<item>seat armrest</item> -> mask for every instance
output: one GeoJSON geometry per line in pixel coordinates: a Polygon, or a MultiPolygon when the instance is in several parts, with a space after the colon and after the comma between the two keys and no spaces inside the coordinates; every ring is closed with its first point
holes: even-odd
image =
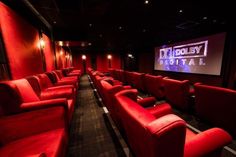
{"type": "Polygon", "coordinates": [[[68,88],[72,88],[73,90],[74,86],[72,85],[54,85],[56,86],[52,86],[45,89],[47,90],[48,89],[55,89],[68,88]]]}
{"type": "Polygon", "coordinates": [[[153,106],[154,105],[156,101],[155,97],[145,97],[147,98],[139,99],[138,98],[137,103],[144,107],[153,106]]]}
{"type": "Polygon", "coordinates": [[[186,141],[185,148],[185,157],[200,156],[206,156],[214,152],[214,151],[218,151],[228,144],[232,141],[232,137],[225,131],[223,129],[217,128],[214,128],[207,130],[198,134],[191,139],[186,141]]]}
{"type": "Polygon", "coordinates": [[[15,140],[30,136],[44,132],[56,129],[62,128],[66,130],[68,129],[66,114],[63,107],[59,106],[60,107],[54,107],[37,110],[32,111],[28,112],[25,112],[13,115],[5,116],[0,118],[0,142],[1,144],[5,144],[15,140]]]}
{"type": "Polygon", "coordinates": [[[120,85],[116,85],[114,86],[109,90],[109,94],[113,95],[122,90],[123,90],[123,87],[120,85]]]}
{"type": "Polygon", "coordinates": [[[133,88],[129,85],[125,85],[124,87],[123,85],[123,89],[131,89],[133,88]]]}
{"type": "Polygon", "coordinates": [[[63,106],[67,113],[68,110],[67,99],[63,98],[57,98],[59,99],[54,99],[39,101],[32,102],[26,103],[22,103],[20,107],[23,111],[27,111],[40,109],[52,107],[59,106],[63,106]]]}
{"type": "Polygon", "coordinates": [[[46,157],[48,156],[44,153],[40,153],[38,154],[28,155],[24,157],[46,157]]]}
{"type": "Polygon", "coordinates": [[[173,112],[171,107],[168,103],[164,103],[162,104],[158,104],[153,107],[147,108],[145,109],[148,111],[157,118],[159,118],[163,116],[168,114],[172,114],[173,112]]]}

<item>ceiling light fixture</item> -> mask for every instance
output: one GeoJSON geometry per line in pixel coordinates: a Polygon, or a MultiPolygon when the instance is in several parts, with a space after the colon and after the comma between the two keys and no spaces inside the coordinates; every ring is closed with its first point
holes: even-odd
{"type": "Polygon", "coordinates": [[[184,11],[181,9],[180,8],[179,13],[182,13],[184,11]]]}
{"type": "Polygon", "coordinates": [[[148,4],[149,4],[149,1],[148,0],[144,0],[146,1],[143,3],[148,4]]]}

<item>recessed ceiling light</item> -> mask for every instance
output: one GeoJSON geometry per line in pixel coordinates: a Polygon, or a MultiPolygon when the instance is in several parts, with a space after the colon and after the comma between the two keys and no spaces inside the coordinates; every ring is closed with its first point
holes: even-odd
{"type": "Polygon", "coordinates": [[[207,19],[206,15],[204,18],[203,16],[203,20],[206,20],[207,19]]]}
{"type": "Polygon", "coordinates": [[[117,27],[119,28],[120,31],[122,28],[122,26],[117,27]]]}
{"type": "Polygon", "coordinates": [[[143,3],[148,4],[149,4],[149,1],[148,0],[144,0],[146,1],[143,3]]]}
{"type": "Polygon", "coordinates": [[[89,27],[92,27],[92,24],[90,22],[89,27]]]}
{"type": "Polygon", "coordinates": [[[52,22],[55,24],[58,22],[54,21],[52,22]]]}
{"type": "Polygon", "coordinates": [[[181,9],[180,8],[179,13],[182,13],[184,11],[181,9]]]}
{"type": "Polygon", "coordinates": [[[90,42],[87,44],[90,46],[93,44],[90,42]]]}

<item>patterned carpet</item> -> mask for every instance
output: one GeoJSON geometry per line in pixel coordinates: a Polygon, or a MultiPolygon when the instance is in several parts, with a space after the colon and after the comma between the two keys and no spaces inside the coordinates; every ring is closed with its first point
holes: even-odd
{"type": "Polygon", "coordinates": [[[70,138],[68,151],[67,156],[70,157],[121,157],[126,156],[121,145],[120,144],[102,108],[98,104],[96,97],[94,96],[94,92],[90,85],[87,75],[83,75],[80,80],[80,86],[78,94],[77,103],[72,123],[70,130],[70,138]]]}

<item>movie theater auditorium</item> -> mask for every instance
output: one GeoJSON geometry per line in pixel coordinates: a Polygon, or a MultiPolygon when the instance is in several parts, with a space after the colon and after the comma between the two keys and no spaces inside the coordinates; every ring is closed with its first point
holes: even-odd
{"type": "Polygon", "coordinates": [[[91,157],[95,156],[102,157],[217,157],[231,157],[236,156],[236,93],[235,89],[236,67],[235,59],[236,55],[234,38],[229,38],[229,32],[221,32],[165,45],[153,47],[152,52],[134,54],[130,53],[122,54],[109,51],[109,53],[90,53],[84,48],[94,43],[75,41],[55,41],[51,35],[37,27],[7,3],[0,2],[0,157],[91,157]],[[73,44],[81,46],[80,52],[73,52],[73,44]]]}

